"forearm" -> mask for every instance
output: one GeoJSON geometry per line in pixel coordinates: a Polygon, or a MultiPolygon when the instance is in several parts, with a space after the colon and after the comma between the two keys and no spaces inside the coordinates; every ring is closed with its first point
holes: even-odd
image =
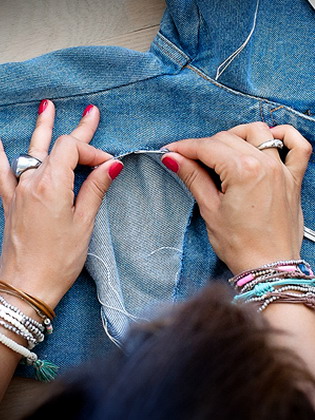
{"type": "MultiPolygon", "coordinates": [[[[5,344],[0,343],[0,369],[1,373],[0,378],[0,401],[1,401],[11,380],[16,368],[22,357],[22,356],[16,353],[4,345],[5,344]]],[[[19,299],[1,292],[1,294],[8,303],[17,307],[26,315],[31,317],[36,320],[40,322],[41,320],[36,314],[34,310],[26,303],[19,299]]],[[[0,327],[0,333],[13,340],[17,343],[23,346],[27,346],[26,340],[16,334],[1,326],[0,327]]]]}
{"type": "Polygon", "coordinates": [[[272,342],[278,346],[290,349],[301,358],[315,378],[315,360],[314,356],[315,340],[315,312],[302,304],[295,304],[281,303],[279,304],[273,303],[266,308],[262,315],[267,319],[268,323],[275,329],[282,331],[284,333],[277,333],[272,335],[272,342]]]}

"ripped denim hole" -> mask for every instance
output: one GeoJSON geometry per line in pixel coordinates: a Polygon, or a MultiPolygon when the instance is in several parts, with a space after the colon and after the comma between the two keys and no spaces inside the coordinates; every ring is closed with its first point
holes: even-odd
{"type": "Polygon", "coordinates": [[[113,343],[119,346],[126,335],[131,323],[149,320],[159,307],[174,301],[174,292],[179,281],[182,263],[184,240],[188,221],[195,202],[192,195],[180,179],[166,170],[160,160],[160,155],[168,152],[159,150],[143,150],[120,155],[124,160],[125,169],[108,191],[98,212],[89,248],[86,267],[96,284],[98,299],[101,305],[101,313],[104,330],[113,343]]]}

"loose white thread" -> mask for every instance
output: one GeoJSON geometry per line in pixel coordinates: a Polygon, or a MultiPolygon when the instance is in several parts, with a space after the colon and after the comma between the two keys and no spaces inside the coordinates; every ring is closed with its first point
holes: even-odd
{"type": "Polygon", "coordinates": [[[110,333],[108,329],[106,316],[103,314],[101,314],[101,316],[103,327],[105,331],[105,332],[112,342],[120,348],[122,348],[122,347],[119,341],[113,337],[110,333]]]}
{"type": "Polygon", "coordinates": [[[182,253],[182,251],[181,250],[174,247],[162,246],[164,247],[161,247],[155,250],[148,254],[148,256],[150,256],[156,253],[156,252],[160,252],[159,251],[167,249],[168,250],[172,250],[176,251],[180,253],[182,253]]]}
{"type": "Polygon", "coordinates": [[[246,46],[250,40],[253,34],[256,27],[256,26],[258,11],[260,0],[257,0],[257,2],[254,16],[253,25],[251,30],[248,36],[242,45],[235,51],[225,60],[219,65],[215,78],[216,82],[222,74],[228,67],[232,62],[241,52],[246,46]]]}
{"type": "Polygon", "coordinates": [[[103,259],[98,256],[97,255],[92,253],[88,253],[87,255],[94,257],[100,261],[103,265],[105,268],[107,272],[108,282],[109,287],[110,287],[116,296],[120,305],[122,309],[111,307],[108,305],[103,303],[99,295],[99,291],[97,291],[97,294],[99,302],[104,306],[122,313],[133,320],[142,320],[142,319],[133,315],[126,310],[119,294],[116,289],[112,286],[110,272],[106,264],[103,260],[103,259]]]}

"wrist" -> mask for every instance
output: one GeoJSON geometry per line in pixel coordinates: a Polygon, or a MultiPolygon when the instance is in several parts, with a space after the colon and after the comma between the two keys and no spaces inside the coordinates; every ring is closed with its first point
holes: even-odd
{"type": "MultiPolygon", "coordinates": [[[[22,273],[15,271],[10,271],[1,269],[0,272],[0,279],[9,285],[19,289],[28,294],[42,301],[47,305],[53,309],[57,306],[63,295],[56,290],[58,288],[51,289],[47,287],[47,284],[56,284],[52,281],[47,281],[47,279],[39,279],[35,278],[32,274],[22,273]]],[[[10,299],[17,299],[20,305],[22,304],[28,311],[32,309],[28,304],[19,298],[15,298],[11,295],[10,299]]]]}
{"type": "Polygon", "coordinates": [[[270,254],[266,255],[260,254],[247,255],[246,257],[240,258],[235,258],[232,264],[227,264],[229,268],[233,274],[235,276],[245,271],[252,270],[259,267],[279,261],[284,261],[297,260],[301,259],[300,254],[275,253],[271,256],[270,254]]]}

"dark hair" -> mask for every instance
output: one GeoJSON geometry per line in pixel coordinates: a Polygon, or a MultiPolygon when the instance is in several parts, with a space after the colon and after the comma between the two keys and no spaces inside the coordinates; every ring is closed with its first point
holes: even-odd
{"type": "Polygon", "coordinates": [[[63,379],[62,390],[43,405],[29,419],[57,418],[100,420],[126,419],[130,420],[205,419],[303,420],[315,418],[315,413],[303,387],[310,386],[314,391],[314,380],[294,354],[286,350],[273,347],[269,338],[273,332],[259,315],[250,307],[231,305],[231,297],[225,286],[215,285],[205,289],[193,299],[177,306],[160,320],[135,327],[131,330],[123,352],[118,350],[109,362],[96,361],[93,369],[84,369],[70,379],[63,379]]]}

